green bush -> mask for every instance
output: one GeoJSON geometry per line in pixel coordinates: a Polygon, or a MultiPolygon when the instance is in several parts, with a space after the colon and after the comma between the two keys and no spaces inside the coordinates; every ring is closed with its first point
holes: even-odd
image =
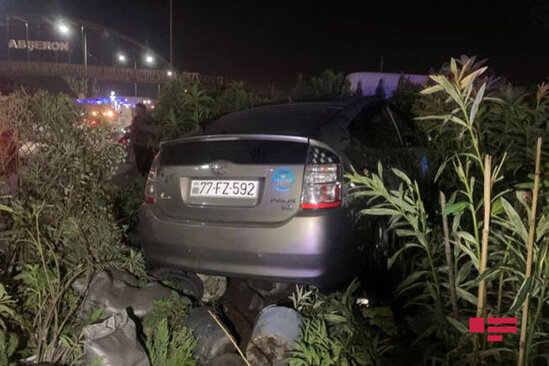
{"type": "Polygon", "coordinates": [[[13,361],[19,343],[16,335],[12,333],[6,333],[0,329],[0,365],[7,366],[15,366],[18,364],[13,361]]]}
{"type": "Polygon", "coordinates": [[[15,311],[13,308],[16,302],[12,298],[7,292],[4,285],[0,282],[0,329],[6,329],[6,321],[15,319],[15,311]]]}
{"type": "Polygon", "coordinates": [[[395,327],[391,317],[387,322],[375,321],[376,316],[369,316],[368,310],[372,311],[374,309],[360,309],[356,302],[356,294],[360,284],[354,281],[344,293],[337,292],[327,295],[321,294],[316,290],[305,291],[302,287],[298,287],[296,291],[291,297],[294,306],[304,318],[299,338],[297,339],[295,349],[289,352],[288,360],[291,366],[358,365],[378,365],[382,357],[388,353],[392,348],[389,343],[395,327]]]}
{"type": "Polygon", "coordinates": [[[157,134],[158,140],[157,142],[175,138],[196,128],[199,122],[224,114],[248,108],[269,102],[268,99],[260,97],[249,89],[244,82],[233,82],[216,91],[208,91],[199,83],[190,81],[184,78],[170,81],[162,87],[155,111],[155,118],[159,123],[157,134]]]}
{"type": "Polygon", "coordinates": [[[2,244],[3,260],[12,270],[4,282],[17,289],[14,296],[18,321],[15,325],[24,336],[25,348],[35,356],[37,362],[74,362],[80,353],[79,335],[82,324],[76,315],[82,296],[70,287],[76,279],[88,281],[96,271],[111,269],[126,269],[141,277],[145,275],[142,257],[121,244],[122,229],[115,221],[108,183],[125,156],[120,145],[109,140],[108,131],[79,123],[80,110],[68,96],[43,92],[28,96],[21,92],[19,97],[25,101],[16,127],[23,141],[32,141],[39,147],[29,157],[20,172],[21,193],[3,208],[9,212],[11,219],[9,230],[2,244]]]}
{"type": "MultiPolygon", "coordinates": [[[[503,167],[503,174],[506,180],[512,183],[524,183],[531,169],[535,155],[535,141],[538,136],[542,136],[546,142],[549,137],[549,129],[546,128],[549,117],[549,86],[543,82],[536,90],[528,90],[505,83],[491,75],[487,77],[488,71],[484,61],[478,62],[475,57],[463,56],[453,62],[465,75],[475,75],[469,100],[473,102],[481,85],[485,84],[483,92],[483,103],[479,104],[475,115],[476,141],[472,140],[467,126],[450,120],[462,109],[447,93],[434,93],[424,94],[419,97],[416,93],[416,100],[412,109],[413,114],[423,119],[416,126],[429,136],[427,143],[430,151],[434,153],[435,163],[439,165],[456,152],[474,152],[475,145],[480,150],[500,160],[506,152],[506,163],[503,167]],[[422,118],[435,115],[445,118],[422,118]]],[[[454,78],[450,63],[441,69],[439,76],[446,77],[451,84],[454,78]]],[[[441,181],[444,183],[457,181],[451,170],[447,170],[441,181]]],[[[403,93],[394,98],[396,104],[409,100],[410,93],[403,93]]],[[[548,165],[549,150],[543,149],[543,159],[548,165]]],[[[430,85],[436,88],[441,86],[431,79],[430,85]]]]}
{"type": "Polygon", "coordinates": [[[291,99],[294,101],[309,101],[332,100],[336,100],[351,96],[352,92],[350,88],[350,84],[346,78],[344,73],[331,70],[324,70],[320,75],[310,77],[309,79],[305,79],[302,74],[299,74],[295,85],[291,93],[291,99]]]}
{"type": "Polygon", "coordinates": [[[112,187],[111,200],[114,212],[117,219],[117,223],[123,227],[126,232],[134,232],[137,228],[139,209],[144,199],[144,194],[146,178],[140,177],[134,177],[122,184],[112,187]]]}
{"type": "MultiPolygon", "coordinates": [[[[425,211],[420,187],[402,172],[393,169],[393,173],[400,178],[401,184],[396,190],[387,188],[381,166],[376,174],[366,177],[357,173],[347,176],[355,185],[354,194],[370,197],[371,206],[363,210],[363,214],[389,217],[390,228],[400,239],[400,246],[389,260],[389,267],[396,262],[405,262],[406,276],[396,289],[396,295],[406,308],[408,332],[415,335],[413,343],[425,360],[442,359],[445,364],[465,364],[478,363],[513,364],[518,350],[516,337],[506,336],[500,345],[481,343],[467,331],[468,318],[476,313],[478,302],[477,290],[480,280],[487,282],[487,301],[482,316],[515,317],[529,296],[531,306],[527,334],[527,365],[547,354],[546,334],[549,330],[549,324],[543,317],[543,308],[548,302],[549,266],[547,254],[549,250],[549,219],[542,206],[538,216],[533,256],[534,270],[532,278],[525,278],[525,271],[528,224],[531,218],[526,192],[517,190],[516,186],[533,168],[534,136],[546,133],[539,128],[538,113],[545,113],[545,107],[546,89],[542,87],[534,104],[523,103],[522,99],[516,104],[501,99],[501,90],[494,87],[492,79],[483,77],[486,67],[477,67],[474,58],[463,58],[460,62],[452,59],[447,74],[431,76],[432,84],[423,90],[419,104],[423,109],[418,123],[431,137],[431,145],[439,155],[440,168],[436,176],[445,183],[442,187],[449,198],[446,206],[437,216],[425,211]],[[481,243],[483,224],[484,195],[482,183],[485,177],[484,155],[494,154],[489,178],[492,191],[488,248],[487,269],[480,277],[481,243]],[[443,228],[443,220],[448,220],[447,235],[443,228]],[[504,127],[498,126],[505,121],[510,125],[504,127]]],[[[542,156],[547,157],[546,147],[542,156]]]]}
{"type": "Polygon", "coordinates": [[[220,115],[241,110],[268,103],[270,100],[261,97],[249,90],[244,82],[234,82],[229,84],[214,96],[215,102],[215,115],[220,115]]]}
{"type": "Polygon", "coordinates": [[[199,122],[208,118],[214,114],[214,100],[204,88],[201,84],[184,79],[176,79],[165,84],[161,89],[156,107],[154,116],[158,123],[158,130],[157,135],[158,141],[162,141],[175,138],[187,132],[194,130],[199,122]]]}
{"type": "Polygon", "coordinates": [[[154,302],[153,310],[143,317],[142,322],[143,327],[146,334],[149,334],[151,330],[156,329],[159,324],[162,320],[166,320],[168,327],[171,331],[176,331],[181,328],[184,320],[188,315],[192,305],[191,300],[185,296],[181,296],[174,294],[166,300],[159,300],[154,302]]]}
{"type": "Polygon", "coordinates": [[[147,347],[152,366],[193,366],[197,365],[197,361],[193,358],[193,352],[196,342],[190,329],[184,327],[177,330],[169,329],[167,319],[162,319],[157,325],[152,334],[147,341],[147,347]]]}

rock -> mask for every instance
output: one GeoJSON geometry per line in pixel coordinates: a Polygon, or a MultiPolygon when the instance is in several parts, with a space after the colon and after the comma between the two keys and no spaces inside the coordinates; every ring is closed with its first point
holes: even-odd
{"type": "Polygon", "coordinates": [[[223,312],[231,324],[231,329],[234,329],[238,335],[239,346],[245,351],[252,333],[254,324],[260,312],[266,305],[262,297],[248,285],[247,280],[232,278],[229,282],[223,305],[223,312]]]}
{"type": "Polygon", "coordinates": [[[153,309],[153,301],[169,298],[173,291],[157,282],[148,283],[145,287],[136,287],[137,283],[136,279],[132,276],[123,272],[114,272],[110,274],[106,272],[101,272],[96,274],[90,283],[80,309],[80,316],[86,320],[94,310],[101,309],[104,315],[112,315],[121,312],[130,307],[136,316],[141,317],[153,309]]]}
{"type": "Polygon", "coordinates": [[[237,354],[233,353],[226,353],[216,357],[204,365],[207,366],[246,366],[246,364],[244,360],[237,354]]]}
{"type": "Polygon", "coordinates": [[[208,303],[220,299],[225,293],[227,289],[227,278],[222,276],[216,276],[201,274],[197,274],[198,278],[202,281],[204,291],[202,295],[201,301],[208,303]]]}
{"type": "Polygon", "coordinates": [[[184,324],[186,327],[191,329],[197,341],[194,350],[194,357],[200,362],[204,363],[208,362],[221,354],[235,352],[236,350],[227,336],[211,316],[208,312],[209,308],[194,308],[185,320],[184,324]]]}
{"type": "Polygon", "coordinates": [[[148,357],[144,349],[137,339],[135,323],[128,316],[127,311],[123,311],[110,317],[101,323],[88,326],[83,329],[84,340],[84,352],[82,365],[115,366],[151,366],[148,357]],[[96,363],[98,359],[103,360],[98,364],[96,363]]]}
{"type": "Polygon", "coordinates": [[[270,304],[274,304],[283,300],[287,300],[291,294],[292,295],[295,290],[295,284],[291,283],[279,282],[266,281],[260,280],[248,280],[247,282],[251,289],[258,293],[258,294],[264,298],[266,302],[270,304]]]}
{"type": "Polygon", "coordinates": [[[302,320],[298,312],[290,308],[275,306],[268,306],[260,313],[255,325],[249,342],[246,351],[246,355],[249,362],[254,366],[281,365],[285,364],[283,361],[286,357],[288,351],[294,348],[294,343],[299,335],[299,330],[302,320]]]}

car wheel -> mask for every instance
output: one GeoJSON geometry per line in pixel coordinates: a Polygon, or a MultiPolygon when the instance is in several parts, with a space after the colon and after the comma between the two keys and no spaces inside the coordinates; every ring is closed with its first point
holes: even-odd
{"type": "Polygon", "coordinates": [[[191,297],[197,300],[201,300],[204,292],[204,287],[202,281],[195,273],[179,271],[168,269],[157,269],[150,272],[151,275],[156,279],[162,281],[169,281],[173,286],[177,290],[184,295],[191,297]]]}
{"type": "Polygon", "coordinates": [[[388,230],[389,225],[387,219],[380,219],[376,221],[373,230],[373,249],[372,253],[373,265],[377,271],[388,272],[388,261],[394,252],[396,237],[393,231],[388,230]]]}
{"type": "Polygon", "coordinates": [[[284,303],[288,302],[289,296],[294,292],[295,288],[295,284],[291,283],[273,282],[269,281],[257,280],[248,280],[247,285],[264,300],[266,304],[277,304],[280,302],[284,303]]]}

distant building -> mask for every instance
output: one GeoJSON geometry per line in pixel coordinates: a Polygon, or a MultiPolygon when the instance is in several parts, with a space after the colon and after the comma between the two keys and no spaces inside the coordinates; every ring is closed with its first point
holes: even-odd
{"type": "Polygon", "coordinates": [[[362,95],[371,95],[380,94],[386,97],[390,97],[392,93],[396,90],[398,83],[401,78],[408,78],[412,83],[423,84],[428,80],[428,75],[393,73],[373,72],[355,72],[350,74],[346,77],[350,84],[351,90],[355,91],[360,88],[362,95]]]}

